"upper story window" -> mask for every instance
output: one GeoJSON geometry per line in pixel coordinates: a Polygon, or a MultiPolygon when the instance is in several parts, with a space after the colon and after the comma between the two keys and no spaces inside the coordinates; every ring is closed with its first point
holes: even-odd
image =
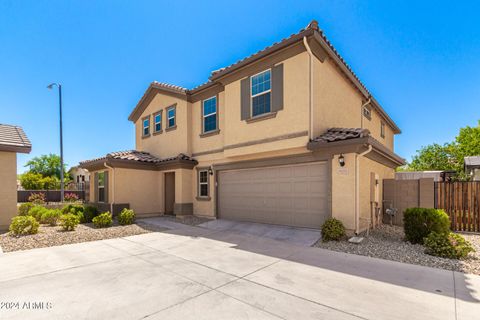
{"type": "Polygon", "coordinates": [[[271,70],[267,70],[251,77],[251,103],[252,109],[251,113],[252,117],[271,112],[271,70]]]}
{"type": "Polygon", "coordinates": [[[150,134],[150,119],[149,117],[145,117],[142,122],[143,124],[143,128],[142,135],[145,136],[149,136],[150,134]]]}
{"type": "Polygon", "coordinates": [[[205,133],[217,130],[217,97],[215,96],[203,101],[202,111],[203,127],[203,132],[205,133]]]}
{"type": "Polygon", "coordinates": [[[167,108],[167,128],[172,128],[176,126],[176,107],[174,106],[167,108]]]}
{"type": "Polygon", "coordinates": [[[382,138],[385,138],[385,123],[382,122],[381,125],[381,129],[380,127],[381,131],[380,129],[380,134],[382,138]]]}
{"type": "Polygon", "coordinates": [[[156,113],[155,113],[153,118],[154,122],[154,133],[160,133],[162,130],[162,112],[160,111],[156,113]]]}

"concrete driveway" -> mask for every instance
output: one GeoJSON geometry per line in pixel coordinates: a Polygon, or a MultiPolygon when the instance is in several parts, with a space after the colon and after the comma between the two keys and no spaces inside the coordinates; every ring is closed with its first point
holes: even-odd
{"type": "Polygon", "coordinates": [[[123,238],[10,253],[0,255],[0,319],[253,319],[476,319],[480,314],[480,277],[447,271],[334,252],[316,248],[308,248],[246,234],[192,227],[178,229],[123,238]]]}

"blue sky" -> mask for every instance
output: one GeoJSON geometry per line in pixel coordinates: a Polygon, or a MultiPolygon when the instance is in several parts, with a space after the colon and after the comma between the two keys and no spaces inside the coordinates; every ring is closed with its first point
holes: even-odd
{"type": "Polygon", "coordinates": [[[190,88],[206,81],[211,71],[230,64],[303,28],[312,19],[317,19],[320,26],[337,49],[403,131],[396,139],[396,152],[408,160],[421,146],[435,142],[442,143],[454,138],[460,127],[476,124],[480,117],[480,24],[478,20],[480,2],[420,1],[203,1],[18,1],[2,0],[0,4],[0,123],[16,124],[23,127],[32,141],[33,149],[31,155],[18,155],[18,172],[25,171],[23,165],[33,156],[59,152],[57,94],[45,88],[51,82],[62,82],[64,93],[64,147],[66,163],[73,166],[81,160],[93,158],[109,152],[134,148],[134,130],[127,117],[151,81],[156,80],[190,88]]]}

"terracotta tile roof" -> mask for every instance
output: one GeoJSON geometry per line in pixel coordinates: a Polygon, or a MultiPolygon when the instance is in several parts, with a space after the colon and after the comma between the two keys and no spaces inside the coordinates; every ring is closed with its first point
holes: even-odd
{"type": "Polygon", "coordinates": [[[175,160],[183,160],[192,161],[196,161],[195,159],[182,153],[180,153],[180,154],[174,157],[165,158],[160,160],[159,162],[165,162],[175,160]]]}
{"type": "Polygon", "coordinates": [[[464,165],[467,166],[480,166],[480,156],[469,156],[464,158],[464,165]]]}
{"type": "Polygon", "coordinates": [[[152,86],[177,91],[180,93],[185,93],[189,90],[186,88],[175,85],[167,83],[155,81],[153,81],[152,84],[152,86]]]}
{"type": "Polygon", "coordinates": [[[181,153],[174,157],[165,158],[161,159],[147,152],[132,150],[126,151],[112,152],[103,157],[87,160],[80,162],[80,166],[99,161],[111,159],[122,160],[145,163],[153,164],[164,163],[169,161],[180,160],[185,160],[195,162],[197,161],[193,158],[181,153]]]}
{"type": "Polygon", "coordinates": [[[0,150],[27,153],[31,151],[32,146],[30,141],[21,127],[17,126],[4,124],[0,124],[0,150]]]}
{"type": "Polygon", "coordinates": [[[370,132],[368,129],[356,128],[329,128],[326,132],[312,140],[315,142],[323,142],[327,143],[358,138],[370,137],[370,132]]]}
{"type": "Polygon", "coordinates": [[[138,151],[134,150],[130,150],[128,151],[113,152],[108,154],[107,153],[107,158],[126,160],[138,161],[141,162],[156,163],[160,161],[160,159],[154,156],[147,152],[138,151]]]}

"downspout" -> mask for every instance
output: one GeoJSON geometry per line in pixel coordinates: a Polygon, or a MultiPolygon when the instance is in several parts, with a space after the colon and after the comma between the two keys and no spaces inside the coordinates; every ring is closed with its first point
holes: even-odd
{"type": "Polygon", "coordinates": [[[104,162],[104,166],[107,168],[112,170],[112,200],[110,203],[110,212],[113,216],[113,206],[115,202],[115,172],[114,168],[106,164],[108,163],[104,162]]]}
{"type": "Polygon", "coordinates": [[[360,198],[360,185],[359,170],[360,158],[371,152],[373,148],[371,144],[370,143],[367,150],[359,154],[356,154],[355,161],[355,234],[358,234],[360,226],[359,226],[360,204],[359,202],[360,198]]]}
{"type": "Polygon", "coordinates": [[[363,104],[362,104],[360,112],[361,112],[361,126],[362,130],[364,128],[363,124],[363,120],[364,116],[363,115],[363,111],[364,107],[365,107],[371,103],[371,97],[369,97],[369,99],[363,104]]]}
{"type": "Polygon", "coordinates": [[[303,42],[309,56],[309,85],[310,83],[309,90],[309,137],[310,141],[312,141],[314,137],[313,136],[313,58],[312,60],[313,56],[310,46],[308,44],[307,37],[303,37],[303,42]]]}

